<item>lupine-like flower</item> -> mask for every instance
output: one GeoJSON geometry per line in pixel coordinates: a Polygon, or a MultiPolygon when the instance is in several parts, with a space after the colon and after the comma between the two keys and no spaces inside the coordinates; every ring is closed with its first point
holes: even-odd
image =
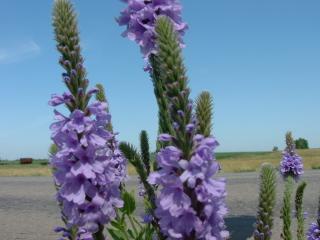
{"type": "Polygon", "coordinates": [[[309,230],[307,234],[307,240],[320,240],[320,197],[319,199],[318,212],[317,221],[315,222],[310,225],[309,230]]]}
{"type": "MultiPolygon", "coordinates": [[[[149,178],[150,183],[162,185],[162,189],[157,201],[157,207],[156,214],[160,221],[159,223],[162,230],[170,239],[184,239],[188,236],[193,236],[200,240],[213,239],[224,239],[228,237],[228,232],[224,230],[225,227],[223,218],[227,212],[224,201],[226,194],[224,180],[211,178],[219,171],[219,165],[215,160],[214,155],[214,151],[218,143],[213,137],[204,137],[199,134],[194,136],[194,148],[191,159],[188,161],[182,158],[182,151],[174,146],[169,146],[161,150],[157,155],[157,159],[160,169],[159,171],[151,174],[149,178]]],[[[160,136],[160,139],[167,139],[168,135],[160,136]]]]}
{"type": "Polygon", "coordinates": [[[67,118],[57,111],[55,113],[57,121],[51,125],[52,135],[52,139],[57,146],[59,150],[51,159],[51,164],[54,169],[54,177],[55,183],[60,187],[56,197],[63,207],[63,213],[67,218],[69,224],[77,226],[85,232],[94,233],[98,231],[99,225],[103,225],[108,222],[115,216],[115,212],[114,208],[121,208],[123,203],[120,197],[119,186],[124,177],[125,171],[125,161],[118,149],[114,134],[104,129],[111,116],[105,112],[106,108],[104,103],[96,102],[88,106],[87,114],[80,110],[75,110],[67,118]]]}
{"type": "Polygon", "coordinates": [[[155,93],[159,107],[159,132],[164,134],[159,135],[160,146],[164,146],[157,155],[157,164],[160,170],[150,175],[148,179],[149,183],[160,185],[161,190],[157,200],[157,206],[155,214],[163,234],[169,239],[197,239],[201,240],[214,239],[220,240],[228,237],[223,218],[227,211],[224,201],[226,193],[224,181],[212,178],[220,168],[214,157],[214,150],[217,145],[216,140],[210,136],[196,135],[197,126],[197,120],[193,117],[185,71],[180,54],[180,50],[183,45],[181,37],[188,26],[181,19],[181,7],[178,0],[124,0],[128,5],[118,19],[118,23],[127,27],[123,35],[138,43],[144,56],[148,60],[150,65],[147,69],[151,74],[153,81],[155,93]]]}
{"type": "Polygon", "coordinates": [[[310,226],[309,230],[307,234],[307,240],[320,240],[320,225],[317,223],[312,223],[310,226]]]}
{"type": "Polygon", "coordinates": [[[157,58],[161,65],[161,78],[168,103],[168,110],[173,131],[159,135],[159,141],[163,142],[163,147],[157,155],[157,163],[159,170],[151,174],[148,179],[151,184],[159,184],[161,190],[157,198],[155,214],[158,219],[162,233],[170,240],[196,239],[200,240],[215,239],[220,240],[228,238],[229,234],[225,229],[224,218],[227,212],[225,204],[225,180],[213,178],[220,168],[214,156],[214,152],[219,143],[214,138],[197,133],[197,120],[194,116],[192,106],[190,102],[185,71],[180,53],[181,49],[177,35],[171,20],[164,17],[158,19],[156,27],[158,49],[157,58]]]}
{"type": "Polygon", "coordinates": [[[123,203],[120,197],[120,183],[124,180],[126,169],[125,161],[119,149],[114,133],[106,128],[110,124],[111,116],[107,109],[107,102],[90,102],[91,97],[97,93],[98,89],[87,90],[89,82],[86,78],[86,73],[83,63],[83,58],[80,53],[79,40],[76,19],[71,3],[67,0],[56,0],[55,3],[53,23],[57,42],[57,48],[61,54],[60,64],[64,68],[63,79],[69,91],[61,96],[54,94],[49,102],[50,106],[58,106],[63,104],[69,109],[70,113],[64,115],[58,111],[54,111],[56,120],[50,127],[52,133],[51,137],[57,149],[56,153],[52,155],[50,161],[53,168],[54,181],[57,187],[57,199],[61,208],[63,219],[66,223],[66,228],[57,228],[56,231],[62,232],[64,238],[69,239],[71,235],[78,240],[104,239],[103,232],[103,226],[116,216],[115,208],[121,208],[123,203]],[[73,235],[75,230],[77,236],[73,235]]]}
{"type": "Polygon", "coordinates": [[[291,131],[286,134],[286,142],[287,146],[283,153],[282,158],[282,160],[280,164],[280,173],[285,177],[291,176],[292,177],[296,179],[298,179],[303,173],[303,167],[302,158],[296,153],[294,141],[292,137],[291,131]]]}
{"type": "MultiPolygon", "coordinates": [[[[125,25],[126,29],[122,35],[137,43],[140,47],[143,54],[146,59],[153,53],[156,53],[155,40],[155,25],[157,20],[159,16],[166,16],[171,19],[174,25],[176,31],[178,31],[182,36],[187,28],[187,24],[183,22],[181,16],[181,12],[182,8],[178,0],[121,0],[129,5],[122,11],[120,17],[116,19],[120,26],[125,25]]],[[[180,39],[181,46],[183,46],[182,39],[180,39]]]]}

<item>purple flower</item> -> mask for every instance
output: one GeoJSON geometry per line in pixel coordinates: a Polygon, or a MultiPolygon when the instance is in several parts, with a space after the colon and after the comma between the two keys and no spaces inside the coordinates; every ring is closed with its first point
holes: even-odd
{"type": "Polygon", "coordinates": [[[307,240],[320,240],[320,226],[316,223],[312,223],[310,226],[309,230],[307,234],[307,240]]]}
{"type": "Polygon", "coordinates": [[[195,127],[195,125],[191,123],[189,124],[187,124],[186,129],[187,133],[188,131],[189,133],[194,131],[195,127]]]}
{"type": "MultiPolygon", "coordinates": [[[[140,47],[141,51],[146,59],[152,54],[156,53],[155,40],[155,25],[156,21],[159,16],[165,16],[171,19],[174,25],[175,29],[180,35],[184,35],[185,31],[187,28],[187,24],[182,21],[181,12],[182,8],[178,0],[127,0],[126,2],[128,6],[122,11],[120,16],[117,20],[118,24],[122,26],[126,26],[126,30],[124,31],[122,35],[137,43],[140,47]]],[[[182,40],[180,38],[181,46],[183,46],[182,40]]]]}
{"type": "Polygon", "coordinates": [[[147,213],[145,214],[143,214],[142,217],[142,222],[147,224],[152,222],[153,218],[151,214],[147,213]]]}
{"type": "Polygon", "coordinates": [[[294,178],[297,181],[304,171],[303,170],[303,166],[302,159],[296,152],[294,140],[291,132],[287,132],[286,135],[286,148],[283,152],[282,155],[282,159],[280,163],[280,172],[284,178],[290,176],[294,178]]]}
{"type": "Polygon", "coordinates": [[[152,184],[156,184],[161,185],[161,190],[157,200],[157,208],[155,212],[157,218],[159,218],[159,222],[162,232],[171,239],[184,239],[193,235],[198,240],[215,239],[219,240],[226,239],[230,234],[225,230],[224,217],[227,211],[224,201],[226,195],[225,186],[225,181],[222,179],[216,179],[212,177],[219,171],[219,165],[215,160],[214,155],[214,151],[218,143],[213,137],[205,137],[201,135],[196,135],[193,140],[194,148],[191,159],[187,160],[182,158],[183,155],[181,150],[173,146],[166,147],[159,152],[157,156],[157,162],[160,170],[151,174],[147,180],[152,184]]]}
{"type": "Polygon", "coordinates": [[[280,164],[280,172],[284,177],[291,176],[297,179],[303,174],[303,166],[302,159],[298,154],[294,152],[290,152],[286,150],[285,150],[282,155],[282,160],[280,164]]]}
{"type": "Polygon", "coordinates": [[[55,113],[57,121],[51,125],[52,135],[52,139],[58,148],[58,152],[51,157],[51,164],[54,169],[54,179],[56,184],[59,188],[57,195],[57,199],[63,207],[62,212],[66,218],[70,226],[76,226],[81,230],[78,234],[78,239],[93,239],[91,235],[99,230],[99,225],[103,225],[107,223],[116,216],[115,208],[121,208],[123,204],[120,198],[120,183],[124,180],[126,173],[126,162],[119,150],[118,143],[115,139],[115,134],[106,130],[105,127],[110,119],[106,110],[106,103],[95,102],[87,107],[91,115],[89,115],[78,109],[71,112],[69,117],[65,117],[56,110],[55,113]]]}
{"type": "Polygon", "coordinates": [[[74,97],[69,93],[65,93],[61,96],[56,94],[52,94],[51,99],[49,101],[49,105],[52,106],[56,106],[66,103],[70,103],[73,99],[74,101],[74,97]]]}
{"type": "Polygon", "coordinates": [[[159,141],[166,142],[170,142],[172,140],[172,136],[168,134],[164,133],[162,134],[160,134],[158,138],[159,141]]]}

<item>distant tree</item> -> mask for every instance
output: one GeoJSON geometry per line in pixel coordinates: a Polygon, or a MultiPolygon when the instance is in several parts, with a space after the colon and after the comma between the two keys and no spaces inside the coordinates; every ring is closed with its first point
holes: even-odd
{"type": "Polygon", "coordinates": [[[279,150],[278,146],[274,146],[272,150],[274,152],[278,152],[279,150]]]}
{"type": "Polygon", "coordinates": [[[307,140],[303,138],[298,138],[300,139],[295,140],[296,149],[309,149],[309,145],[307,140]]]}

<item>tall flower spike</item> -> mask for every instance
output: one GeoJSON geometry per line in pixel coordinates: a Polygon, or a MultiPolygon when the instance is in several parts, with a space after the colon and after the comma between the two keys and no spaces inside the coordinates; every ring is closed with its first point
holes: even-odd
{"type": "MultiPolygon", "coordinates": [[[[127,7],[122,11],[120,16],[116,21],[122,26],[126,26],[126,30],[122,35],[134,41],[138,44],[145,59],[148,63],[144,70],[151,72],[150,73],[154,88],[154,91],[159,109],[158,115],[159,121],[159,134],[164,133],[172,133],[172,128],[167,111],[168,105],[167,101],[165,97],[162,79],[161,79],[158,59],[156,55],[157,50],[155,41],[156,37],[155,27],[157,19],[162,16],[169,17],[174,24],[175,29],[179,34],[180,47],[184,46],[182,38],[187,28],[187,24],[183,22],[181,15],[182,11],[182,7],[179,0],[123,0],[127,3],[127,7]]],[[[157,141],[157,150],[166,145],[167,144],[157,141]]]]}
{"type": "Polygon", "coordinates": [[[312,223],[311,224],[308,231],[307,236],[307,240],[320,240],[320,196],[319,199],[318,212],[317,221],[312,223]]]}
{"type": "MultiPolygon", "coordinates": [[[[161,78],[161,72],[159,58],[155,55],[154,54],[149,57],[149,61],[151,68],[150,74],[154,88],[154,92],[158,106],[159,110],[158,111],[158,134],[166,133],[173,134],[173,127],[171,124],[168,109],[169,108],[167,99],[165,95],[165,92],[163,80],[161,78]]],[[[159,141],[157,141],[157,151],[162,147],[166,145],[167,144],[162,143],[159,141]]]]}
{"type": "Polygon", "coordinates": [[[193,240],[218,239],[216,240],[226,239],[229,235],[225,228],[223,217],[224,217],[227,211],[224,201],[226,194],[224,181],[213,178],[214,174],[219,170],[219,166],[214,157],[214,153],[215,149],[218,145],[217,141],[211,136],[207,137],[196,133],[196,122],[192,112],[192,104],[189,99],[189,90],[187,87],[187,79],[181,55],[181,51],[177,35],[172,24],[171,20],[164,17],[158,19],[156,27],[158,52],[157,55],[160,65],[159,67],[168,104],[168,111],[171,122],[174,129],[172,135],[166,133],[159,136],[160,141],[168,143],[169,146],[162,148],[157,155],[157,162],[160,170],[151,174],[148,179],[151,184],[156,184],[160,185],[161,190],[157,200],[157,206],[156,213],[162,232],[170,239],[182,239],[193,240]]]}
{"type": "Polygon", "coordinates": [[[98,89],[87,90],[89,82],[86,78],[86,73],[80,51],[80,42],[75,13],[71,4],[68,0],[55,0],[53,16],[53,23],[58,50],[61,54],[60,64],[66,70],[63,74],[63,80],[69,91],[60,96],[54,94],[48,104],[55,106],[63,104],[71,111],[67,117],[55,110],[56,121],[50,126],[52,133],[51,137],[58,150],[51,156],[50,161],[53,168],[54,181],[57,187],[57,199],[62,209],[63,218],[66,222],[66,228],[57,228],[56,231],[64,233],[63,238],[75,240],[70,234],[76,230],[76,240],[100,240],[105,239],[103,232],[104,225],[116,216],[115,208],[123,207],[119,187],[125,176],[125,161],[120,153],[113,133],[104,128],[110,123],[111,117],[107,110],[107,103],[98,101],[90,103],[91,95],[97,93],[98,89]]]}
{"type": "Polygon", "coordinates": [[[205,136],[210,136],[211,134],[212,128],[213,108],[213,99],[210,93],[206,91],[203,91],[198,97],[196,101],[196,116],[198,121],[198,125],[197,129],[198,133],[202,134],[205,136]]]}
{"type": "Polygon", "coordinates": [[[273,226],[273,213],[275,205],[276,195],[276,176],[274,168],[269,164],[264,164],[261,169],[260,180],[260,186],[259,201],[258,212],[257,216],[256,229],[254,233],[254,240],[270,240],[272,233],[271,231],[273,226]]]}
{"type": "Polygon", "coordinates": [[[298,240],[302,240],[305,239],[304,225],[305,221],[304,222],[303,203],[303,199],[304,191],[306,187],[306,182],[303,182],[299,184],[299,185],[296,192],[295,203],[296,214],[297,222],[297,238],[298,240]]]}
{"type": "Polygon", "coordinates": [[[148,135],[146,131],[144,129],[140,134],[140,145],[141,155],[144,167],[145,167],[147,176],[150,174],[151,168],[150,159],[149,144],[148,135]]]}
{"type": "MultiPolygon", "coordinates": [[[[182,36],[187,28],[187,24],[183,22],[181,16],[181,12],[182,8],[178,0],[125,0],[128,6],[122,11],[120,17],[116,19],[120,26],[126,26],[126,30],[124,31],[122,35],[137,43],[140,47],[142,53],[146,60],[151,54],[155,54],[157,50],[155,46],[155,27],[157,19],[161,16],[166,16],[170,18],[174,24],[175,30],[179,32],[182,36]]],[[[180,45],[183,46],[182,39],[178,39],[180,40],[180,45]]]]}
{"type": "MultiPolygon", "coordinates": [[[[100,102],[104,102],[107,103],[107,99],[106,97],[105,90],[102,84],[96,84],[96,89],[97,87],[98,91],[96,94],[96,100],[100,102]]],[[[106,127],[108,129],[106,130],[113,131],[113,129],[111,121],[110,121],[106,127]]],[[[109,110],[111,109],[107,108],[107,112],[111,111],[109,110]]]]}
{"type": "Polygon", "coordinates": [[[164,17],[158,19],[156,30],[157,34],[158,56],[161,70],[160,75],[163,85],[168,103],[170,119],[174,129],[172,134],[176,141],[177,147],[183,151],[183,157],[187,160],[190,155],[193,143],[191,138],[195,131],[191,131],[192,134],[186,132],[187,126],[195,128],[195,123],[192,118],[192,105],[189,99],[190,90],[187,85],[187,81],[186,70],[181,55],[181,49],[178,42],[178,36],[174,29],[170,20],[164,17]]]}
{"type": "Polygon", "coordinates": [[[296,152],[294,141],[291,131],[286,134],[286,148],[283,153],[282,155],[282,159],[280,165],[280,172],[284,178],[288,177],[289,176],[293,177],[296,180],[300,179],[299,178],[303,173],[303,166],[302,159],[296,152]]]}

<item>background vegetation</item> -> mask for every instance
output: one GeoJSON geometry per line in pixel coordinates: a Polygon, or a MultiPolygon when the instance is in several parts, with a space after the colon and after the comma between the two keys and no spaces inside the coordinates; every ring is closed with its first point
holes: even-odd
{"type": "MultiPolygon", "coordinates": [[[[281,150],[276,152],[239,152],[217,153],[216,156],[221,165],[223,172],[233,172],[237,173],[242,172],[253,172],[259,170],[262,163],[267,162],[271,163],[274,166],[278,166],[281,158],[281,150]]],[[[51,174],[50,168],[48,165],[48,160],[44,159],[40,159],[38,160],[34,160],[32,164],[26,165],[20,165],[19,160],[10,161],[8,160],[0,160],[0,176],[50,176],[51,174]]],[[[303,158],[303,162],[306,170],[311,169],[320,169],[320,149],[318,148],[316,149],[302,149],[297,151],[303,158]]],[[[129,174],[134,176],[135,172],[133,167],[129,165],[129,174]]]]}

